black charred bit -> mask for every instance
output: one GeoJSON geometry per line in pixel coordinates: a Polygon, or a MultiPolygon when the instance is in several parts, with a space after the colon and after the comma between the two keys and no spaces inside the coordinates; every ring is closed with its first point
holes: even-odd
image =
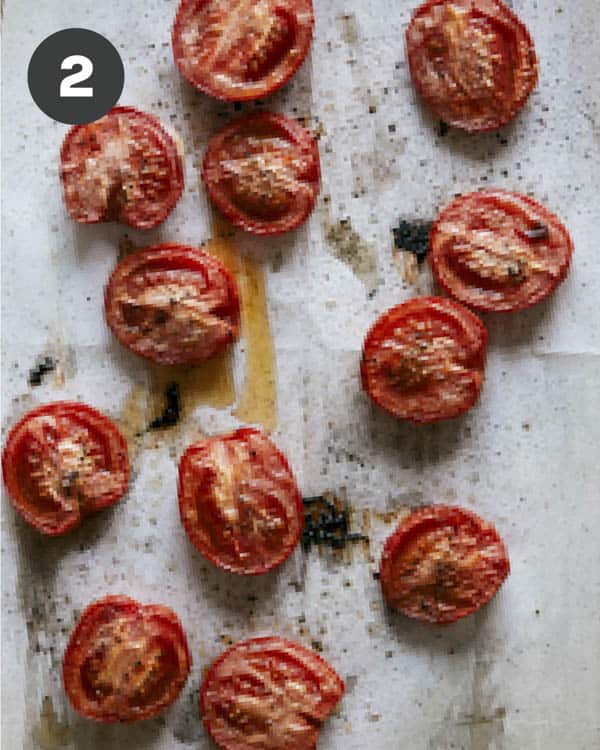
{"type": "Polygon", "coordinates": [[[527,238],[533,240],[546,239],[549,233],[547,226],[541,223],[538,223],[530,229],[525,232],[527,238]]]}
{"type": "Polygon", "coordinates": [[[173,382],[167,385],[165,392],[166,406],[161,416],[153,420],[148,427],[149,430],[160,429],[173,426],[179,421],[181,409],[179,391],[177,383],[173,382]]]}
{"type": "Polygon", "coordinates": [[[312,496],[303,498],[306,511],[304,515],[304,528],[301,541],[304,550],[309,551],[313,544],[328,546],[332,549],[343,549],[348,542],[363,541],[368,541],[368,537],[361,534],[350,532],[349,513],[347,506],[338,506],[327,497],[323,496],[312,496]]]}
{"type": "Polygon", "coordinates": [[[423,263],[427,255],[429,248],[429,236],[432,223],[425,221],[412,221],[401,219],[397,227],[393,229],[394,243],[397,248],[406,252],[410,252],[414,254],[419,265],[423,263]]]}
{"type": "Polygon", "coordinates": [[[443,137],[448,133],[449,129],[449,125],[444,121],[440,119],[438,128],[438,132],[440,137],[443,137]]]}
{"type": "Polygon", "coordinates": [[[28,380],[30,386],[38,386],[42,384],[43,376],[49,372],[55,370],[56,364],[52,357],[46,356],[43,360],[37,363],[35,367],[29,371],[28,380]]]}

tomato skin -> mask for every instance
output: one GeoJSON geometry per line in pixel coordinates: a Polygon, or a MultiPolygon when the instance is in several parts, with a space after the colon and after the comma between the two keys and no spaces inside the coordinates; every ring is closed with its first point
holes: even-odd
{"type": "Polygon", "coordinates": [[[312,750],[316,745],[320,728],[340,700],[345,690],[343,681],[331,666],[314,652],[292,641],[276,636],[268,636],[239,642],[220,655],[212,664],[202,684],[200,695],[200,713],[209,735],[222,750],[244,750],[250,747],[256,750],[312,750]]]}
{"type": "Polygon", "coordinates": [[[181,521],[191,542],[209,561],[227,572],[245,575],[258,575],[268,572],[285,561],[298,543],[303,528],[303,502],[287,458],[262,431],[254,428],[241,428],[231,433],[212,437],[189,446],[179,462],[178,496],[181,521]]]}
{"type": "Polygon", "coordinates": [[[85,717],[102,723],[131,722],[153,717],[175,701],[185,683],[191,667],[191,659],[186,637],[179,619],[171,609],[160,605],[142,605],[138,601],[122,595],[110,595],[93,602],[84,610],[71,634],[63,659],[63,683],[68,697],[74,709],[85,717]]]}
{"type": "Polygon", "coordinates": [[[389,605],[407,616],[421,621],[439,624],[448,624],[477,611],[495,595],[511,570],[505,546],[494,526],[466,509],[453,506],[435,505],[417,510],[400,523],[397,529],[386,541],[380,564],[380,580],[383,594],[389,605]]]}
{"type": "Polygon", "coordinates": [[[284,86],[303,63],[311,44],[314,22],[312,0],[269,0],[266,21],[263,15],[265,3],[248,0],[245,14],[240,14],[241,3],[231,0],[181,0],[172,29],[172,44],[175,61],[180,72],[190,84],[203,93],[225,101],[247,101],[265,97],[284,86]],[[220,60],[214,50],[231,32],[239,34],[233,45],[224,44],[225,52],[220,60]],[[262,18],[253,17],[254,9],[260,7],[262,18]],[[271,26],[265,38],[263,23],[271,26]],[[231,26],[226,25],[231,14],[231,26]],[[258,29],[254,28],[257,23],[262,26],[258,29]]]}
{"type": "Polygon", "coordinates": [[[320,162],[317,144],[312,134],[295,121],[282,115],[262,112],[241,117],[228,124],[209,141],[202,165],[202,177],[210,199],[229,221],[244,230],[257,235],[275,235],[293,230],[306,221],[314,207],[320,184],[320,162]]]}
{"type": "Polygon", "coordinates": [[[108,325],[121,344],[137,354],[159,364],[199,364],[224,351],[238,338],[240,311],[239,295],[234,277],[219,259],[198,248],[173,244],[163,244],[136,251],[125,258],[114,269],[105,288],[105,317],[108,325]]]}
{"type": "Polygon", "coordinates": [[[442,297],[418,297],[396,306],[383,313],[370,329],[365,338],[360,368],[362,388],[378,406],[393,416],[419,424],[428,423],[459,416],[472,407],[477,400],[483,383],[487,340],[487,332],[482,322],[471,312],[457,303],[442,297]]]}
{"type": "Polygon", "coordinates": [[[535,47],[528,30],[515,13],[500,0],[427,0],[415,10],[406,32],[407,55],[412,78],[419,93],[438,117],[448,124],[470,132],[482,132],[499,128],[515,117],[524,105],[537,83],[538,69],[535,47]]]}
{"type": "Polygon", "coordinates": [[[54,402],[40,406],[25,414],[9,433],[2,456],[3,478],[13,507],[26,522],[45,535],[56,536],[66,533],[80,524],[84,517],[111,505],[118,501],[126,491],[130,472],[126,441],[116,426],[110,419],[91,407],[77,402],[54,402]]]}
{"type": "Polygon", "coordinates": [[[150,229],[163,222],[172,211],[180,197],[184,187],[183,162],[176,143],[157,118],[132,107],[119,106],[114,108],[98,121],[84,125],[76,125],[66,134],[60,153],[61,175],[66,206],[72,218],[79,223],[94,223],[117,220],[138,229],[150,229]]]}
{"type": "Polygon", "coordinates": [[[573,251],[573,243],[569,233],[558,217],[530,197],[499,189],[491,189],[459,196],[444,208],[432,226],[430,237],[430,259],[435,279],[445,291],[460,302],[474,309],[490,312],[512,312],[524,309],[538,303],[550,295],[568,274],[573,251]]]}

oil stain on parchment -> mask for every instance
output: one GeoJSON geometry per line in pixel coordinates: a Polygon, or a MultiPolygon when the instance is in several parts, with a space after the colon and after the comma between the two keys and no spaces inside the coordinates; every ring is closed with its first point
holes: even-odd
{"type": "Polygon", "coordinates": [[[324,223],[325,236],[334,256],[350,267],[353,272],[365,285],[369,293],[373,293],[376,289],[378,284],[377,261],[377,253],[375,249],[363,240],[353,227],[350,218],[342,218],[338,222],[332,223],[328,221],[324,223]]]}
{"type": "Polygon", "coordinates": [[[199,365],[152,366],[148,415],[154,420],[164,411],[165,393],[171,383],[176,383],[179,390],[181,407],[181,419],[185,420],[192,415],[197,407],[206,405],[221,409],[225,408],[233,403],[235,396],[231,358],[231,354],[227,352],[199,365]]]}
{"type": "Polygon", "coordinates": [[[41,705],[39,721],[32,729],[32,737],[35,743],[43,750],[60,750],[71,742],[72,736],[72,731],[68,724],[58,721],[58,719],[50,696],[45,696],[41,705]]]}
{"type": "Polygon", "coordinates": [[[246,370],[243,388],[235,414],[242,421],[260,423],[268,433],[276,427],[276,382],[274,349],[269,324],[266,299],[266,291],[263,271],[254,263],[243,260],[244,272],[238,279],[243,302],[242,313],[242,329],[246,344],[246,370]]]}
{"type": "Polygon", "coordinates": [[[117,423],[127,441],[130,460],[134,460],[142,448],[149,448],[153,440],[163,442],[167,440],[180,444],[200,439],[204,434],[194,417],[195,408],[206,404],[222,410],[233,403],[235,394],[230,353],[213,358],[202,365],[194,366],[178,365],[169,367],[148,363],[146,385],[136,385],[131,388],[121,405],[117,423]],[[178,412],[175,420],[165,419],[166,395],[175,386],[178,396],[178,412]]]}
{"type": "Polygon", "coordinates": [[[134,385],[131,389],[121,405],[119,415],[116,421],[118,426],[126,440],[128,448],[130,462],[136,457],[143,446],[142,436],[143,430],[146,424],[147,404],[148,401],[146,389],[138,385],[134,385]]]}
{"type": "Polygon", "coordinates": [[[234,415],[244,422],[259,424],[269,433],[275,428],[277,420],[276,379],[275,354],[268,313],[264,272],[262,266],[248,256],[242,255],[230,238],[232,228],[215,212],[213,216],[213,238],[204,247],[207,251],[217,255],[236,277],[241,298],[241,334],[243,339],[246,359],[243,386],[234,415]]]}
{"type": "Polygon", "coordinates": [[[361,520],[362,522],[361,529],[363,533],[367,533],[366,529],[370,529],[372,525],[385,526],[398,525],[408,517],[412,511],[410,506],[406,505],[402,505],[393,509],[382,511],[374,509],[366,508],[361,511],[361,520]]]}
{"type": "Polygon", "coordinates": [[[492,706],[496,702],[485,684],[492,664],[476,657],[473,674],[471,706],[470,711],[457,713],[455,705],[449,705],[427,744],[428,750],[445,750],[462,747],[472,750],[501,750],[505,747],[504,738],[504,720],[506,716],[505,706],[492,706]]]}
{"type": "MultiPolygon", "coordinates": [[[[26,748],[34,747],[43,750],[57,750],[67,745],[71,738],[70,727],[58,720],[51,696],[60,702],[64,693],[59,685],[64,641],[71,627],[69,595],[58,597],[56,581],[58,565],[64,549],[60,546],[53,545],[32,529],[17,524],[14,530],[18,537],[16,548],[16,579],[12,583],[26,628],[27,644],[21,656],[24,663],[24,684],[20,686],[24,696],[24,734],[28,739],[26,748]]],[[[6,581],[3,569],[3,587],[6,581]]]]}
{"type": "Polygon", "coordinates": [[[419,275],[419,266],[415,256],[409,253],[405,253],[400,251],[394,247],[392,251],[392,256],[393,262],[404,283],[407,285],[413,285],[417,282],[419,275]]]}
{"type": "Polygon", "coordinates": [[[359,36],[356,21],[354,14],[344,14],[339,17],[342,25],[342,39],[349,45],[355,45],[358,41],[359,36]]]}
{"type": "Polygon", "coordinates": [[[506,709],[502,706],[492,707],[493,695],[490,695],[489,687],[486,685],[493,663],[487,659],[477,657],[474,666],[472,688],[472,708],[470,712],[460,717],[456,724],[468,728],[470,739],[470,746],[472,750],[502,750],[504,743],[504,719],[506,715],[506,709]]]}

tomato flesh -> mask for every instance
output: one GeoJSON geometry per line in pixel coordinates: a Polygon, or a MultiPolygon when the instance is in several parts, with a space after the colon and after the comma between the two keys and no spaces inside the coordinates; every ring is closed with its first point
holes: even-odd
{"type": "Polygon", "coordinates": [[[268,637],[248,640],[237,644],[222,654],[212,665],[201,687],[200,711],[207,730],[215,742],[224,750],[242,750],[248,746],[258,750],[312,750],[316,745],[320,728],[344,693],[344,683],[332,667],[319,656],[296,643],[277,637],[268,637]]]}
{"type": "Polygon", "coordinates": [[[303,522],[303,508],[300,494],[287,460],[266,435],[258,430],[245,428],[229,434],[208,439],[190,446],[181,458],[179,469],[179,504],[182,523],[191,541],[211,562],[230,572],[249,575],[262,574],[280,564],[289,556],[299,540],[303,522]]]}
{"type": "Polygon", "coordinates": [[[28,413],[10,432],[3,454],[3,473],[9,496],[15,508],[28,523],[46,535],[59,535],[77,526],[85,515],[99,510],[117,501],[125,492],[129,476],[129,465],[125,440],[114,424],[105,416],[88,406],[73,402],[57,402],[41,406],[28,413]]]}
{"type": "Polygon", "coordinates": [[[500,0],[428,0],[415,11],[406,33],[408,59],[412,76],[420,93],[437,115],[448,124],[473,132],[498,128],[513,118],[522,107],[537,83],[537,60],[533,43],[527,29],[514,13],[500,0]]]}
{"type": "Polygon", "coordinates": [[[105,316],[109,326],[119,342],[141,356],[161,364],[198,364],[222,352],[237,338],[239,322],[239,296],[234,278],[219,259],[199,249],[180,245],[165,244],[140,250],[126,257],[113,271],[105,290],[105,316]]]}
{"type": "Polygon", "coordinates": [[[414,512],[400,524],[397,530],[386,542],[380,566],[380,579],[383,593],[389,605],[411,618],[436,623],[450,623],[476,611],[493,597],[509,573],[510,565],[504,544],[494,527],[473,513],[457,507],[431,506],[414,512]]]}
{"type": "Polygon", "coordinates": [[[63,659],[63,680],[67,694],[74,708],[84,716],[102,722],[130,722],[154,716],[175,700],[187,678],[191,663],[186,638],[180,623],[174,613],[166,607],[155,605],[143,605],[124,596],[110,596],[92,603],[83,613],[72,634],[63,659]]]}
{"type": "Polygon", "coordinates": [[[548,296],[565,277],[568,271],[573,250],[573,244],[568,232],[558,218],[541,205],[529,197],[501,190],[487,190],[458,197],[444,209],[432,227],[430,238],[432,269],[439,284],[450,294],[463,303],[478,310],[504,312],[519,310],[537,303],[548,296]]]}
{"type": "Polygon", "coordinates": [[[483,381],[487,335],[486,329],[478,318],[460,305],[444,298],[424,297],[414,299],[390,309],[379,318],[366,335],[361,364],[361,375],[363,388],[376,404],[394,416],[418,423],[425,423],[458,416],[473,406],[479,395],[483,381]]]}
{"type": "Polygon", "coordinates": [[[317,144],[312,135],[295,121],[280,115],[258,113],[235,120],[212,138],[208,145],[203,164],[202,177],[211,200],[232,223],[247,231],[261,235],[272,235],[292,230],[305,221],[314,207],[319,188],[320,166],[317,144]]]}
{"type": "Polygon", "coordinates": [[[241,101],[264,97],[284,85],[303,62],[311,43],[314,20],[311,0],[216,0],[182,0],[174,22],[172,40],[175,61],[181,73],[191,84],[204,93],[224,100],[241,101]]]}
{"type": "Polygon", "coordinates": [[[98,121],[73,127],[66,136],[61,151],[61,175],[67,209],[74,220],[81,223],[94,223],[108,221],[119,221],[139,229],[150,229],[164,221],[179,199],[184,186],[182,161],[175,142],[155,117],[130,107],[116,107],[98,121]]]}

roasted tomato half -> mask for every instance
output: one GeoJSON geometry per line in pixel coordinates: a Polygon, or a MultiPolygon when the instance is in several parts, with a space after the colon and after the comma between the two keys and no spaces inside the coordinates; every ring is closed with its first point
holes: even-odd
{"type": "Polygon", "coordinates": [[[294,642],[274,636],[252,639],[238,643],[223,653],[212,665],[202,685],[200,699],[200,711],[206,728],[212,738],[222,750],[314,750],[321,727],[344,694],[344,683],[331,666],[314,652],[294,642]]]}
{"type": "Polygon", "coordinates": [[[309,132],[293,119],[269,113],[259,113],[243,117],[229,124],[209,141],[203,164],[202,175],[210,199],[233,224],[249,232],[260,235],[279,234],[296,228],[307,219],[314,206],[319,189],[320,173],[319,155],[316,141],[309,132]]]}
{"type": "Polygon", "coordinates": [[[88,124],[74,126],[65,137],[60,154],[62,179],[67,210],[74,220],[83,223],[118,221],[139,229],[152,228],[165,220],[179,199],[184,185],[182,157],[175,141],[155,117],[131,107],[116,107],[99,120],[88,124]]]}
{"type": "Polygon", "coordinates": [[[415,11],[406,33],[408,59],[412,77],[418,90],[437,116],[450,125],[472,132],[498,128],[512,119],[523,106],[537,83],[538,73],[537,60],[533,42],[527,29],[515,14],[500,0],[428,0],[415,11]]]}
{"type": "Polygon", "coordinates": [[[421,297],[412,299],[385,312],[370,329],[365,339],[361,364],[361,375],[363,388],[375,403],[393,416],[419,423],[427,423],[458,416],[473,406],[477,399],[483,382],[487,339],[487,332],[482,322],[466,308],[448,299],[439,297],[421,297]]]}
{"type": "Polygon", "coordinates": [[[298,542],[303,527],[303,504],[296,482],[286,458],[261,430],[244,428],[231,433],[206,439],[190,446],[180,460],[178,489],[181,520],[190,539],[200,552],[218,567],[233,573],[252,575],[265,573],[281,563],[288,557],[298,542]]]}
{"type": "Polygon", "coordinates": [[[238,291],[234,278],[219,259],[200,249],[181,245],[164,244],[136,251],[120,262],[112,272],[105,291],[105,314],[108,325],[120,343],[141,356],[161,364],[198,364],[222,352],[237,338],[240,312],[238,291]]]}
{"type": "Polygon", "coordinates": [[[402,522],[386,542],[380,566],[380,580],[384,596],[390,606],[408,616],[419,620],[441,624],[453,622],[476,611],[493,597],[511,570],[503,541],[494,527],[473,513],[462,508],[439,505],[417,510],[402,522]]]}
{"type": "Polygon", "coordinates": [[[131,722],[152,717],[175,701],[187,679],[191,663],[186,637],[179,620],[171,609],[158,605],[145,605],[125,596],[108,596],[90,604],[84,611],[72,633],[63,657],[63,683],[72,706],[85,717],[102,722],[131,722]]]}
{"type": "Polygon", "coordinates": [[[173,50],[176,63],[183,76],[195,87],[208,95],[231,101],[251,100],[264,97],[284,85],[293,75],[302,63],[310,46],[314,22],[312,0],[182,0],[175,19],[172,35],[173,50]]]}
{"type": "Polygon", "coordinates": [[[129,476],[129,466],[126,442],[118,429],[110,419],[87,405],[73,402],[56,402],[43,405],[27,413],[10,431],[2,457],[3,478],[12,503],[20,515],[31,525],[44,534],[55,536],[66,532],[79,524],[84,516],[93,513],[118,501],[126,490],[129,476]]]}
{"type": "Polygon", "coordinates": [[[441,213],[432,227],[430,238],[430,257],[434,275],[441,286],[451,295],[465,304],[478,310],[503,312],[519,310],[537,303],[552,293],[568,272],[574,245],[567,230],[555,215],[529,197],[500,190],[488,190],[461,196],[452,201],[441,213]]]}

